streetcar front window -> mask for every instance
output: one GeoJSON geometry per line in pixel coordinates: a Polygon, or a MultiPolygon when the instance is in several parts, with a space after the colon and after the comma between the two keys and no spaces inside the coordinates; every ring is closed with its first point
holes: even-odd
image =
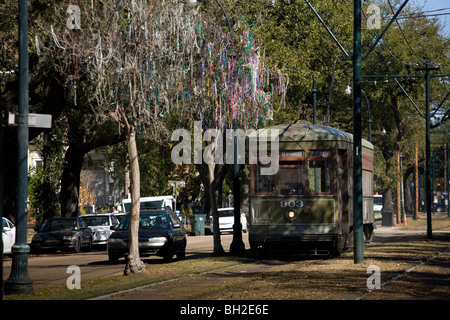
{"type": "Polygon", "coordinates": [[[280,195],[304,195],[304,178],[303,161],[280,161],[279,167],[280,195]]]}

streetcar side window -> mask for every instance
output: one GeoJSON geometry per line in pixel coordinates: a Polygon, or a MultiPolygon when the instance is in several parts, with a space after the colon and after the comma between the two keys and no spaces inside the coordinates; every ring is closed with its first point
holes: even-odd
{"type": "Polygon", "coordinates": [[[254,176],[254,188],[253,192],[256,194],[276,194],[277,192],[277,175],[262,175],[261,172],[261,167],[265,167],[269,168],[270,164],[265,165],[263,164],[258,163],[258,164],[252,166],[254,170],[253,172],[254,176]]]}
{"type": "Polygon", "coordinates": [[[309,193],[312,194],[332,194],[332,154],[330,150],[312,150],[309,152],[308,165],[308,171],[309,193]]]}

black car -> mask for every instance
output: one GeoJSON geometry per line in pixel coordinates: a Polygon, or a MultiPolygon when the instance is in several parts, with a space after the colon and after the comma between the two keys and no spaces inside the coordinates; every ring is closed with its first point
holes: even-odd
{"type": "MultiPolygon", "coordinates": [[[[180,259],[185,259],[186,239],[186,232],[176,214],[169,210],[150,210],[140,212],[139,231],[138,235],[139,241],[139,253],[141,257],[145,257],[153,255],[161,256],[166,260],[171,260],[174,254],[180,259]]],[[[118,227],[112,227],[115,231],[108,240],[107,249],[109,261],[113,263],[117,262],[119,258],[126,257],[129,253],[129,245],[128,232],[130,221],[130,216],[128,213],[122,220],[118,227]]]]}
{"type": "Polygon", "coordinates": [[[37,233],[33,236],[31,244],[31,250],[35,252],[47,249],[59,249],[61,250],[70,249],[78,253],[82,248],[86,248],[88,252],[92,246],[92,232],[84,221],[84,220],[79,217],[62,217],[60,218],[53,218],[47,219],[37,233]]]}

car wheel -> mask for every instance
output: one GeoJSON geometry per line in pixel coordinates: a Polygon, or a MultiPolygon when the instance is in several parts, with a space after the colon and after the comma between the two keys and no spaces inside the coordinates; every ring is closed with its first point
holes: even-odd
{"type": "Polygon", "coordinates": [[[113,264],[117,263],[120,257],[118,256],[112,255],[108,255],[108,261],[113,264]]]}
{"type": "Polygon", "coordinates": [[[168,262],[170,262],[171,261],[174,254],[173,248],[173,244],[171,242],[168,247],[167,252],[164,254],[163,259],[168,262]]]}
{"type": "Polygon", "coordinates": [[[92,238],[89,238],[89,241],[87,246],[86,249],[87,252],[91,252],[92,250],[92,238]]]}
{"type": "Polygon", "coordinates": [[[74,252],[76,253],[80,253],[81,251],[81,239],[78,238],[74,244],[74,252]]]}
{"type": "Polygon", "coordinates": [[[184,241],[182,251],[176,254],[178,260],[184,260],[185,258],[186,248],[186,244],[184,241]]]}

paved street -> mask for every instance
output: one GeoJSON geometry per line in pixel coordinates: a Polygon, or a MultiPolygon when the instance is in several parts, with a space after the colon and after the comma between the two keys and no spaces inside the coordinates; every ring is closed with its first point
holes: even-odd
{"type": "MultiPolygon", "coordinates": [[[[67,268],[72,265],[80,266],[82,279],[87,279],[123,273],[124,261],[122,258],[118,264],[109,264],[106,251],[99,251],[94,249],[92,252],[83,252],[78,254],[70,253],[52,253],[37,255],[33,254],[29,256],[29,266],[28,271],[34,287],[58,284],[64,284],[70,275],[67,271],[67,268]]],[[[186,259],[200,257],[209,254],[213,251],[213,238],[211,234],[204,236],[192,236],[188,237],[186,255],[186,259]]],[[[11,262],[11,257],[5,257],[3,264],[3,280],[7,280],[10,274],[11,262]]],[[[232,234],[222,234],[221,239],[224,250],[228,252],[232,239],[232,234]]],[[[162,257],[151,257],[142,259],[147,263],[162,263],[162,257]]],[[[249,247],[247,234],[243,234],[243,239],[247,249],[249,247]]]]}

